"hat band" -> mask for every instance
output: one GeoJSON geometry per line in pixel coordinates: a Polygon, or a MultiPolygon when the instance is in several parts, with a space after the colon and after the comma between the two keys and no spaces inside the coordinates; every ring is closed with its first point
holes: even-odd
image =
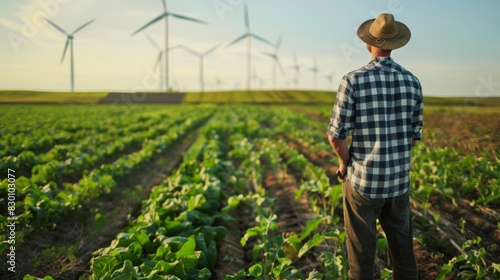
{"type": "Polygon", "coordinates": [[[396,32],[393,31],[388,33],[380,32],[375,32],[378,34],[372,34],[374,33],[370,30],[369,32],[372,37],[379,39],[377,38],[384,39],[389,39],[396,38],[399,34],[396,30],[396,32]]]}

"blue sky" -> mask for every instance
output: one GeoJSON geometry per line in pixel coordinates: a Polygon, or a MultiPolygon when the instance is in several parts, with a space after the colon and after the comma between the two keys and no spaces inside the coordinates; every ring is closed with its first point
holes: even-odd
{"type": "MultiPolygon", "coordinates": [[[[276,42],[279,36],[284,35],[278,57],[285,68],[285,74],[277,74],[277,88],[314,89],[314,74],[310,69],[315,58],[320,72],[317,77],[316,89],[336,89],[343,74],[369,63],[370,55],[356,35],[357,26],[367,19],[376,17],[380,12],[391,12],[397,20],[407,23],[412,32],[412,38],[407,46],[393,52],[393,58],[420,78],[425,94],[431,96],[500,96],[500,38],[498,34],[500,2],[492,0],[478,2],[459,0],[426,1],[406,0],[372,1],[299,0],[250,0],[248,4],[252,32],[272,42],[276,42]],[[291,67],[294,63],[293,51],[302,67],[297,87],[294,82],[295,73],[291,67]],[[325,77],[333,73],[333,84],[325,77]]],[[[157,71],[154,67],[158,53],[145,36],[146,32],[163,48],[165,31],[161,22],[151,26],[141,33],[130,36],[134,32],[162,12],[161,0],[19,0],[0,2],[0,89],[70,90],[69,54],[61,65],[60,61],[66,38],[42,19],[46,17],[70,33],[92,18],[97,20],[75,35],[75,87],[77,91],[95,90],[114,91],[153,91],[159,88],[157,71]]],[[[170,30],[169,34],[170,46],[182,44],[202,53],[218,43],[223,45],[205,59],[206,90],[244,88],[246,81],[246,43],[242,42],[228,48],[227,44],[244,33],[244,0],[167,0],[169,11],[209,22],[205,25],[169,18],[170,30]]],[[[170,51],[170,85],[179,90],[199,90],[198,75],[198,58],[181,50],[170,51]]],[[[262,79],[252,79],[252,88],[272,88],[272,61],[260,51],[272,51],[274,47],[252,40],[252,72],[262,79]]]]}

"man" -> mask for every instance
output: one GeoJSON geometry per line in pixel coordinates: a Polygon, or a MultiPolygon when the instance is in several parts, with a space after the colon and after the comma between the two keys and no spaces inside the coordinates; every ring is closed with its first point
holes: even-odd
{"type": "Polygon", "coordinates": [[[350,279],[373,279],[376,250],[376,222],[378,218],[387,238],[392,260],[394,279],[417,279],[417,269],[413,249],[413,234],[409,200],[410,176],[409,171],[412,146],[421,138],[423,111],[423,99],[420,81],[411,73],[398,64],[390,57],[391,51],[407,44],[411,35],[407,26],[395,20],[392,14],[381,14],[376,18],[362,23],[357,32],[359,38],[365,42],[372,58],[369,64],[344,76],[339,87],[328,130],[328,141],[340,160],[338,175],[343,181],[344,207],[344,218],[350,279]],[[345,139],[352,130],[352,143],[348,149],[345,139]]]}

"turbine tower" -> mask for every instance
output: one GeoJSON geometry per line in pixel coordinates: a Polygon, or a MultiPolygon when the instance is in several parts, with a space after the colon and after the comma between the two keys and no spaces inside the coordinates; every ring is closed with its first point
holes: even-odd
{"type": "Polygon", "coordinates": [[[244,10],[245,24],[246,31],[244,34],[237,38],[225,47],[229,47],[244,39],[246,39],[247,47],[247,91],[251,90],[250,89],[251,81],[251,38],[253,38],[269,45],[274,45],[267,40],[253,33],[251,33],[249,20],[247,3],[245,2],[244,10]]]}
{"type": "Polygon", "coordinates": [[[185,16],[169,12],[167,9],[166,0],[162,0],[163,8],[163,13],[152,20],[142,27],[130,35],[132,36],[136,34],[164,18],[165,32],[165,45],[164,49],[165,63],[165,82],[166,90],[169,91],[169,61],[168,57],[169,57],[168,51],[169,47],[168,17],[172,17],[180,19],[199,23],[206,24],[206,22],[200,20],[185,16]]]}
{"type": "Polygon", "coordinates": [[[96,20],[94,19],[84,24],[71,33],[70,34],[68,33],[60,27],[53,22],[46,18],[46,21],[56,29],[62,33],[63,34],[67,36],[66,42],[61,61],[61,65],[63,63],[68,46],[70,47],[70,60],[71,60],[70,64],[71,78],[70,76],[71,82],[71,91],[74,92],[74,61],[73,42],[74,36],[77,32],[81,30],[96,20]]]}
{"type": "Polygon", "coordinates": [[[273,60],[272,76],[273,82],[273,88],[276,89],[276,68],[279,66],[281,72],[284,76],[284,70],[282,65],[278,57],[278,53],[282,40],[282,36],[280,36],[275,46],[274,51],[273,53],[267,52],[262,51],[263,54],[267,56],[272,58],[273,60]]]}
{"type": "Polygon", "coordinates": [[[261,90],[262,89],[264,84],[264,79],[258,75],[257,74],[254,68],[254,74],[252,76],[252,80],[256,80],[259,84],[261,90]]]}
{"type": "Polygon", "coordinates": [[[171,50],[178,48],[181,48],[194,55],[198,57],[199,57],[199,80],[201,92],[204,92],[204,58],[211,53],[221,45],[219,44],[213,47],[202,53],[193,50],[183,45],[178,45],[174,47],[171,48],[171,50]]]}
{"type": "Polygon", "coordinates": [[[316,58],[314,56],[313,61],[313,67],[309,68],[310,71],[313,72],[314,88],[315,89],[317,89],[317,75],[319,71],[318,67],[317,66],[316,58]]]}
{"type": "Polygon", "coordinates": [[[334,89],[333,86],[333,80],[334,72],[332,71],[329,75],[325,75],[325,77],[328,81],[330,86],[330,89],[334,89]]]}
{"type": "Polygon", "coordinates": [[[295,70],[295,72],[294,83],[296,88],[298,88],[300,72],[301,66],[298,62],[297,56],[295,52],[294,50],[293,53],[293,57],[295,65],[289,66],[295,70]]]}
{"type": "Polygon", "coordinates": [[[220,87],[222,83],[222,81],[219,77],[215,77],[215,85],[217,89],[217,90],[221,90],[220,87]]]}
{"type": "Polygon", "coordinates": [[[158,55],[157,59],[155,63],[154,70],[159,69],[159,75],[158,79],[159,83],[159,89],[161,93],[163,91],[162,84],[162,69],[161,62],[163,54],[163,52],[159,46],[150,36],[146,34],[146,36],[149,41],[158,51],[158,55]]]}

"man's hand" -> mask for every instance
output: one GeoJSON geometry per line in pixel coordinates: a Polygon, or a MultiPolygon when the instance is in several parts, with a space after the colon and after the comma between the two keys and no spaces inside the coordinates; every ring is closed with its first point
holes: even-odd
{"type": "Polygon", "coordinates": [[[338,180],[344,182],[345,179],[347,174],[346,173],[342,174],[339,168],[336,173],[337,177],[338,180]]]}
{"type": "Polygon", "coordinates": [[[345,165],[341,163],[339,168],[337,172],[339,172],[340,173],[342,177],[341,179],[343,179],[347,174],[347,165],[345,165]]]}
{"type": "Polygon", "coordinates": [[[341,176],[342,176],[341,179],[345,177],[347,173],[347,166],[349,165],[350,159],[350,155],[348,150],[346,141],[342,139],[336,139],[328,134],[328,139],[330,144],[332,148],[339,158],[339,168],[337,172],[340,172],[341,176]]]}

